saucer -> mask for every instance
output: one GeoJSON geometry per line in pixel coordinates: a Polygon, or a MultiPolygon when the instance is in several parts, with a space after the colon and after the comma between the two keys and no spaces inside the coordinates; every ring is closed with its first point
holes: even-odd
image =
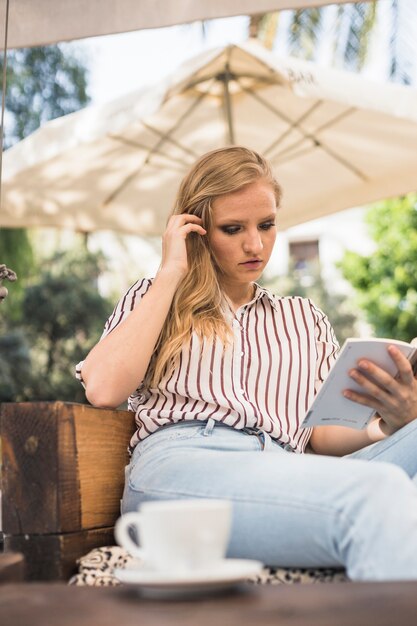
{"type": "Polygon", "coordinates": [[[114,576],[121,582],[128,585],[134,585],[146,590],[165,592],[197,592],[213,590],[232,586],[246,581],[260,572],[264,567],[261,561],[241,559],[225,559],[208,568],[192,570],[185,572],[156,571],[140,565],[139,561],[134,561],[124,569],[114,569],[114,576]]]}

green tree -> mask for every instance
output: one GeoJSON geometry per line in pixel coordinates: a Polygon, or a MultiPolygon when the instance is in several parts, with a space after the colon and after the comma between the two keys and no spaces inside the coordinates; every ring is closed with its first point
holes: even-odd
{"type": "MultiPolygon", "coordinates": [[[[18,49],[9,51],[7,58],[7,77],[5,131],[4,139],[6,148],[32,133],[43,123],[50,120],[75,111],[86,105],[89,100],[87,93],[87,70],[68,45],[56,45],[52,46],[18,49]]],[[[0,62],[0,72],[3,73],[3,58],[0,62]]]]}
{"type": "Polygon", "coordinates": [[[82,248],[56,254],[44,263],[40,275],[25,289],[21,327],[25,341],[15,331],[3,336],[3,344],[10,347],[5,359],[0,359],[0,376],[2,367],[9,380],[13,377],[13,385],[0,386],[0,400],[10,399],[19,400],[56,400],[85,401],[84,392],[80,384],[74,377],[74,365],[81,360],[98,339],[103,329],[103,322],[111,311],[112,305],[97,292],[97,278],[104,268],[103,256],[90,253],[82,248]],[[16,364],[10,369],[17,352],[20,356],[21,368],[16,364]],[[28,344],[30,348],[30,370],[28,366],[28,344]]]}
{"type": "Polygon", "coordinates": [[[35,259],[32,246],[26,229],[3,229],[0,229],[0,263],[3,263],[15,271],[19,279],[13,284],[12,289],[13,297],[8,300],[8,308],[7,315],[10,320],[18,321],[21,311],[21,303],[23,295],[24,281],[20,280],[20,277],[29,277],[32,273],[34,267],[35,259]]]}
{"type": "Polygon", "coordinates": [[[340,344],[342,345],[346,338],[356,336],[357,334],[357,326],[359,319],[353,304],[352,299],[345,295],[329,291],[320,271],[320,267],[316,266],[308,275],[291,267],[287,276],[281,276],[269,281],[262,283],[275,294],[283,296],[295,296],[308,297],[313,301],[315,305],[322,309],[328,316],[340,344]]]}
{"type": "Polygon", "coordinates": [[[31,375],[31,363],[29,347],[27,340],[23,332],[19,330],[14,330],[4,335],[0,331],[0,401],[12,402],[25,399],[28,386],[30,385],[31,375]]]}
{"type": "Polygon", "coordinates": [[[31,387],[28,391],[30,399],[85,401],[84,392],[80,384],[74,377],[74,365],[81,360],[97,341],[103,329],[103,322],[111,312],[112,305],[98,293],[97,280],[104,267],[103,256],[90,253],[84,249],[78,250],[55,254],[44,266],[39,279],[27,288],[23,302],[24,328],[31,345],[32,365],[33,369],[31,387]]]}
{"type": "Polygon", "coordinates": [[[358,292],[360,304],[364,311],[377,336],[391,337],[408,341],[417,335],[417,194],[410,195],[376,204],[367,211],[366,218],[370,234],[376,245],[375,251],[368,256],[346,251],[340,267],[344,276],[358,292]]]}
{"type": "MultiPolygon", "coordinates": [[[[18,49],[9,51],[7,58],[7,81],[4,142],[5,149],[35,131],[44,122],[77,110],[86,105],[89,100],[87,93],[87,73],[85,67],[67,45],[18,49]]],[[[8,312],[13,319],[18,318],[24,285],[24,279],[30,277],[34,271],[35,260],[29,233],[24,229],[0,229],[0,263],[5,263],[17,273],[19,280],[14,291],[13,301],[8,312]]],[[[0,77],[3,71],[3,55],[0,59],[0,77]]]]}

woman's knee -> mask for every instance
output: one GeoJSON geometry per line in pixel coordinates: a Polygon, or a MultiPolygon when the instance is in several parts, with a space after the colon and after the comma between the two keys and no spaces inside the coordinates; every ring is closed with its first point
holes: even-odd
{"type": "Polygon", "coordinates": [[[404,502],[410,497],[416,497],[417,493],[413,484],[406,472],[400,467],[394,464],[385,462],[371,463],[368,462],[366,470],[363,474],[357,476],[356,492],[358,496],[373,507],[380,507],[382,510],[393,506],[395,502],[404,502]]]}

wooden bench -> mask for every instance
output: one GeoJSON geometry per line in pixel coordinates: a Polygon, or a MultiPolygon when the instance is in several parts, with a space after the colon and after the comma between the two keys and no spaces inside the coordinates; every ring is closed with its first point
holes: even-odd
{"type": "Polygon", "coordinates": [[[26,403],[4,403],[0,405],[0,428],[2,452],[2,521],[5,551],[16,551],[24,554],[26,563],[26,576],[28,580],[67,580],[76,569],[76,559],[95,547],[114,544],[113,529],[115,521],[120,513],[120,502],[124,481],[124,467],[128,462],[127,445],[134,431],[134,416],[132,412],[100,409],[80,404],[60,402],[30,402],[26,403]]]}

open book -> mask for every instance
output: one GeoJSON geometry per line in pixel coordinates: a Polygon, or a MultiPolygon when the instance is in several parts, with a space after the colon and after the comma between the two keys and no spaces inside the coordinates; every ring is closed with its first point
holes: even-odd
{"type": "Polygon", "coordinates": [[[326,379],[321,387],[308,411],[301,426],[308,427],[319,425],[338,425],[361,429],[365,428],[375,414],[375,410],[347,399],[342,394],[343,390],[349,389],[364,393],[363,389],[349,376],[348,371],[356,366],[361,357],[370,360],[393,376],[397,375],[397,367],[387,351],[388,345],[394,345],[411,361],[415,372],[417,365],[417,346],[397,340],[378,338],[361,339],[349,338],[344,344],[326,379]]]}

